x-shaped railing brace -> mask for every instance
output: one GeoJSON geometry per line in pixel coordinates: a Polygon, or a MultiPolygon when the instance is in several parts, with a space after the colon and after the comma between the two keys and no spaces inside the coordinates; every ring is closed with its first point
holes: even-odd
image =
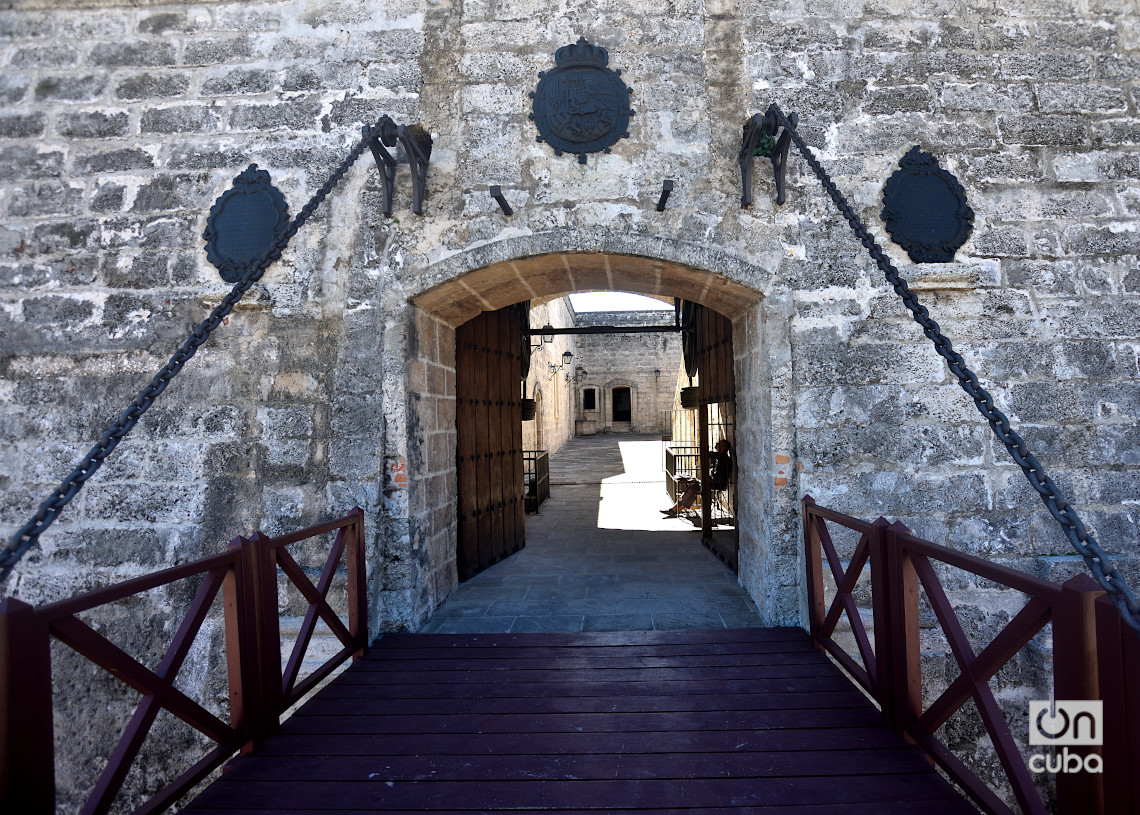
{"type": "MultiPolygon", "coordinates": [[[[380,118],[369,145],[383,178],[383,214],[389,217],[392,213],[392,204],[397,160],[386,148],[395,148],[398,142],[403,145],[413,177],[413,213],[421,215],[428,166],[433,144],[431,137],[421,125],[398,126],[386,115],[380,118]]],[[[367,136],[369,128],[365,127],[361,132],[367,136]]]]}
{"type": "MultiPolygon", "coordinates": [[[[786,165],[791,139],[791,133],[786,129],[777,136],[779,125],[775,114],[771,106],[765,114],[754,114],[744,126],[742,145],[739,156],[742,179],[742,208],[750,207],[752,203],[752,183],[753,161],[759,147],[761,156],[768,157],[772,163],[777,193],[776,203],[781,206],[786,200],[786,165]]],[[[793,128],[798,124],[798,115],[792,112],[787,118],[793,128]]]]}

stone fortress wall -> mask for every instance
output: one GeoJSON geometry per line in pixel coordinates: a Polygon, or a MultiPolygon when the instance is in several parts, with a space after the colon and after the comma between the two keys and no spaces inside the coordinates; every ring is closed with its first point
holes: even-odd
{"type": "MultiPolygon", "coordinates": [[[[552,343],[544,343],[537,337],[532,337],[531,343],[534,348],[526,384],[527,397],[536,399],[536,417],[534,422],[523,422],[523,450],[546,450],[553,456],[574,434],[574,423],[572,385],[565,382],[566,368],[552,376],[549,365],[562,366],[564,352],[568,350],[574,355],[575,365],[579,351],[577,347],[579,338],[573,335],[555,335],[552,343]]],[[[566,328],[575,325],[575,315],[568,298],[559,298],[541,303],[532,303],[530,311],[530,326],[536,330],[548,324],[556,328],[566,328]]]]}
{"type": "Polygon", "coordinates": [[[804,490],[858,514],[899,514],[929,537],[1013,557],[1067,556],[1066,549],[929,350],[793,156],[788,205],[772,205],[767,170],[758,166],[754,208],[740,210],[736,153],[740,123],[772,99],[801,114],[802,131],[877,234],[880,186],[911,143],[931,149],[963,183],[977,216],[973,237],[950,264],[904,265],[907,276],[1114,549],[1131,551],[1138,343],[1130,319],[1136,248],[1136,21],[1128,4],[1025,6],[865,4],[845,15],[825,3],[792,8],[692,2],[648,10],[601,2],[536,18],[527,3],[354,6],[338,3],[214,3],[139,7],[93,2],[65,14],[28,0],[4,13],[2,138],[5,523],[17,525],[224,288],[202,254],[199,236],[210,204],[249,161],[269,170],[295,210],[343,154],[360,125],[383,113],[426,125],[435,138],[424,217],[410,214],[408,176],[401,170],[394,218],[381,217],[375,171],[361,164],[48,537],[6,590],[42,600],[105,578],[212,551],[236,530],[290,528],[357,502],[374,516],[374,555],[399,550],[408,567],[378,579],[376,626],[406,626],[439,600],[408,604],[418,576],[401,473],[408,464],[408,368],[417,317],[408,299],[490,262],[557,251],[638,254],[711,270],[754,291],[755,305],[735,313],[740,380],[756,382],[754,517],[789,533],[794,502],[804,490]],[[632,136],[583,166],[534,142],[526,94],[557,49],[581,35],[603,43],[635,93],[632,136]],[[485,191],[501,183],[518,214],[506,220],[485,191]],[[664,176],[679,184],[664,214],[652,210],[664,176]],[[777,470],[787,480],[771,499],[777,470]]]}
{"type": "MultiPolygon", "coordinates": [[[[769,167],[757,163],[753,208],[741,209],[737,155],[743,121],[775,100],[801,117],[800,132],[1129,577],[1137,585],[1137,497],[1140,493],[1140,273],[1140,16],[1131,0],[959,0],[772,3],[676,0],[653,6],[604,0],[551,5],[522,0],[348,2],[309,0],[167,4],[14,0],[0,16],[0,517],[5,535],[21,524],[225,290],[201,249],[208,207],[251,161],[268,170],[295,212],[378,115],[424,125],[434,138],[423,217],[411,214],[408,168],[400,166],[393,218],[382,216],[377,171],[362,161],[2,588],[35,603],[216,552],[234,535],[291,530],[362,505],[368,521],[371,631],[416,628],[454,587],[454,326],[478,310],[592,287],[700,300],[735,321],[741,580],[771,624],[800,623],[803,614],[797,502],[804,493],[853,515],[897,517],[925,537],[1058,580],[1083,566],[795,156],[789,160],[789,203],[775,207],[769,167]],[[582,165],[536,141],[527,96],[557,49],[582,37],[603,46],[633,92],[630,136],[582,165]],[[933,152],[963,185],[976,214],[973,235],[951,264],[914,265],[888,240],[879,216],[882,185],[912,144],[933,152]],[[516,214],[507,219],[486,191],[500,183],[516,214]],[[653,209],[665,177],[678,185],[664,213],[653,209]]],[[[981,635],[1006,613],[982,588],[962,586],[957,598],[981,635]]]]}

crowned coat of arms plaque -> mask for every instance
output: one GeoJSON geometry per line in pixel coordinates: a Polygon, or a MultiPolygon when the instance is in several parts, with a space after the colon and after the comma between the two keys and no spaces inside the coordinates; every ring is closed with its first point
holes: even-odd
{"type": "Polygon", "coordinates": [[[539,73],[540,81],[535,91],[529,94],[533,101],[533,111],[530,115],[539,131],[537,141],[549,143],[559,157],[564,152],[577,154],[579,163],[586,163],[587,154],[602,151],[609,153],[611,145],[628,135],[629,120],[635,113],[629,106],[628,97],[632,92],[620,78],[620,72],[606,68],[609,58],[607,50],[580,38],[577,43],[561,47],[555,54],[556,67],[552,71],[539,73]]]}

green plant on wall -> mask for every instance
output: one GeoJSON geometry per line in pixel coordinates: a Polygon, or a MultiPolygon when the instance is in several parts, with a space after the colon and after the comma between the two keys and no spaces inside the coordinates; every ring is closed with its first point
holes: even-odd
{"type": "Polygon", "coordinates": [[[765,133],[760,134],[754,156],[770,158],[775,147],[775,141],[772,135],[765,133]]]}

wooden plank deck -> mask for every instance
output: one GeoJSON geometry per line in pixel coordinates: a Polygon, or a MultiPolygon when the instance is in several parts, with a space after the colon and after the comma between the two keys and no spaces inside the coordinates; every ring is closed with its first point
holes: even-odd
{"type": "Polygon", "coordinates": [[[815,647],[800,628],[702,631],[567,634],[391,635],[311,700],[257,754],[236,759],[185,811],[196,813],[450,813],[539,811],[552,815],[575,812],[706,813],[904,813],[908,815],[976,813],[927,763],[921,754],[881,725],[877,710],[815,647]]]}

